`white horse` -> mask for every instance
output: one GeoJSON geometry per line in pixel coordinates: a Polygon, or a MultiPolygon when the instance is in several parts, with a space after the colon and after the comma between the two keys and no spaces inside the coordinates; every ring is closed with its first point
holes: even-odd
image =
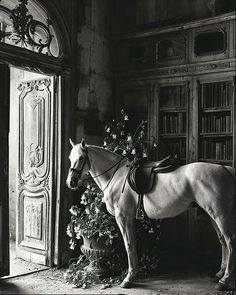
{"type": "MultiPolygon", "coordinates": [[[[222,258],[221,267],[219,271],[216,275],[219,281],[216,287],[219,290],[229,290],[235,287],[235,257],[236,237],[235,233],[236,217],[235,180],[235,171],[232,167],[200,162],[183,165],[171,172],[156,175],[156,179],[152,191],[144,196],[143,202],[145,211],[147,216],[152,219],[159,219],[173,217],[187,210],[191,203],[195,202],[208,213],[210,217],[219,239],[222,246],[222,258]]],[[[135,241],[135,232],[134,223],[138,200],[137,195],[128,184],[124,185],[129,169],[128,164],[130,164],[127,158],[121,156],[100,147],[87,145],[83,139],[80,144],[74,144],[71,140],[72,148],[69,158],[71,165],[67,179],[67,184],[69,188],[74,190],[78,189],[79,183],[84,175],[89,172],[96,182],[100,189],[104,191],[104,199],[108,211],[115,216],[118,225],[122,234],[128,257],[128,273],[121,285],[123,287],[129,287],[134,279],[137,272],[137,257],[135,241]]]]}

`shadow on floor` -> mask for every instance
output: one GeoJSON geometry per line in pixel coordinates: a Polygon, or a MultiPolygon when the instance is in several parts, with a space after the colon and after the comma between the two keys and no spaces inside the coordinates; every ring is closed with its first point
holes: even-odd
{"type": "Polygon", "coordinates": [[[0,283],[0,288],[1,292],[0,294],[10,294],[9,291],[10,289],[12,294],[24,294],[24,290],[21,287],[17,286],[17,284],[10,282],[6,280],[2,280],[1,278],[0,283]]]}

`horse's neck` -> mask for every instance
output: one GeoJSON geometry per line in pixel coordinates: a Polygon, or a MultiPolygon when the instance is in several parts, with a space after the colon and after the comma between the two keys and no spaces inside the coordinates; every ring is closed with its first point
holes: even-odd
{"type": "Polygon", "coordinates": [[[94,146],[88,146],[88,154],[90,161],[91,164],[90,171],[91,176],[95,178],[94,179],[97,184],[102,190],[106,187],[113,176],[114,173],[122,158],[122,156],[106,151],[105,149],[94,146]]]}

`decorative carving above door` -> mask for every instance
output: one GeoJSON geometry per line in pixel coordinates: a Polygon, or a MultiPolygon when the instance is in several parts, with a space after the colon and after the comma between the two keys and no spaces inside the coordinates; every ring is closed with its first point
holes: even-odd
{"type": "Polygon", "coordinates": [[[50,20],[48,16],[36,1],[20,0],[0,0],[0,42],[23,48],[50,56],[56,57],[60,56],[59,42],[58,42],[55,30],[52,20],[50,20]]]}

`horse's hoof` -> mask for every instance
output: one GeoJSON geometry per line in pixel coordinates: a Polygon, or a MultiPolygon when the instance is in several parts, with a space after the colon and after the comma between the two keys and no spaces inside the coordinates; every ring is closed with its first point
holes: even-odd
{"type": "Polygon", "coordinates": [[[120,285],[121,288],[130,288],[132,284],[132,283],[127,281],[123,281],[120,285]]]}
{"type": "Polygon", "coordinates": [[[229,288],[226,284],[219,282],[218,282],[215,287],[216,290],[221,291],[228,291],[229,289],[229,288]]]}

